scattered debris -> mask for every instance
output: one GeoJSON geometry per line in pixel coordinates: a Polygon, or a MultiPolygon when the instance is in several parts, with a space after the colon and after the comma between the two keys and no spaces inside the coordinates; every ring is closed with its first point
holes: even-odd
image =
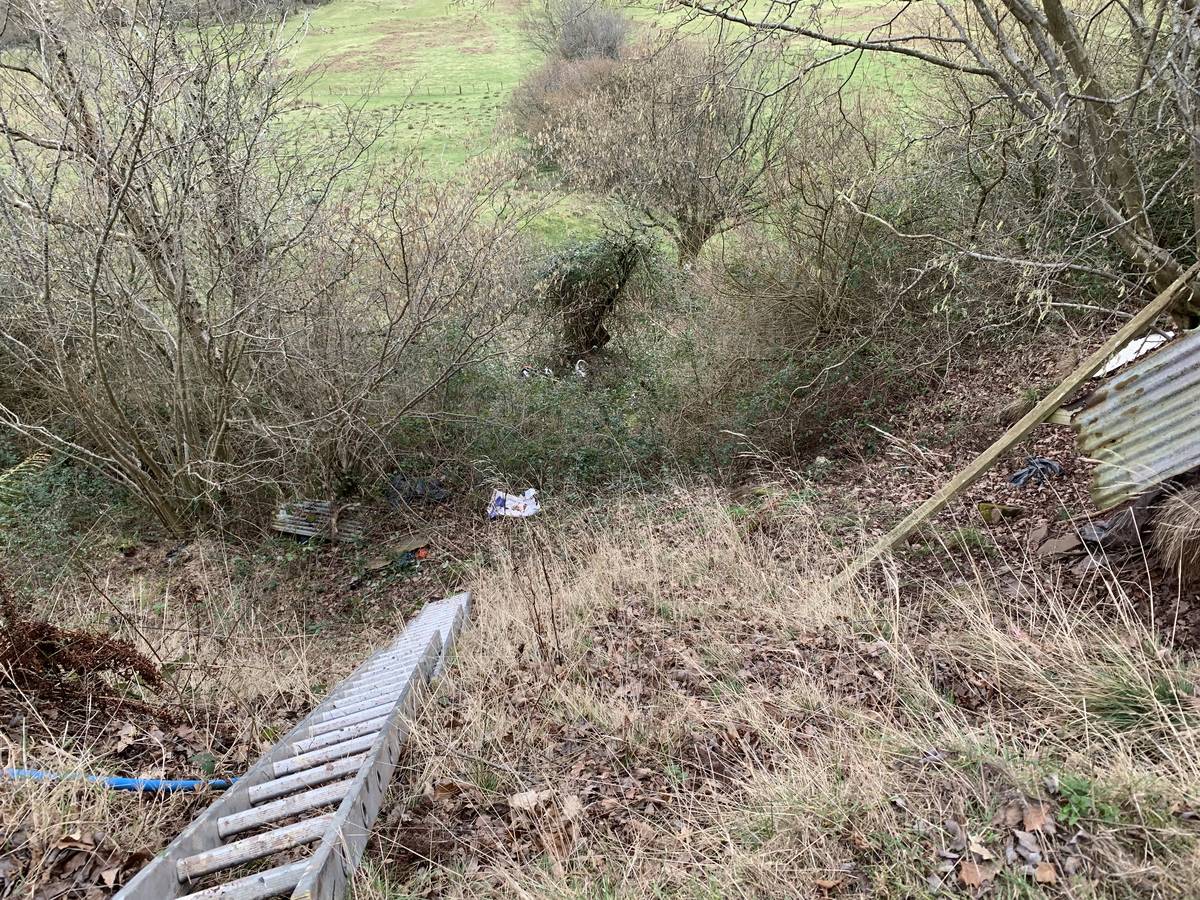
{"type": "Polygon", "coordinates": [[[306,538],[323,538],[346,542],[361,542],[365,536],[362,522],[346,514],[357,508],[357,503],[340,507],[328,501],[295,501],[281,507],[277,512],[272,526],[274,530],[306,538]]]}
{"type": "Polygon", "coordinates": [[[1028,457],[1026,466],[1011,476],[1009,482],[1020,488],[1032,482],[1039,485],[1044,483],[1047,477],[1063,475],[1063,468],[1056,461],[1043,457],[1028,457]]]}
{"type": "Polygon", "coordinates": [[[369,558],[363,565],[364,571],[354,577],[346,587],[353,589],[361,585],[367,576],[373,576],[389,570],[405,570],[413,567],[428,557],[427,545],[430,541],[428,535],[414,533],[403,537],[388,547],[388,554],[369,558]]]}
{"type": "Polygon", "coordinates": [[[406,506],[448,502],[451,495],[441,478],[428,476],[407,477],[396,473],[388,479],[388,502],[394,509],[406,506]]]}
{"type": "Polygon", "coordinates": [[[396,554],[415,553],[429,546],[432,541],[432,536],[424,532],[410,532],[399,537],[390,543],[390,551],[396,554]]]}
{"type": "Polygon", "coordinates": [[[1172,331],[1153,331],[1143,337],[1132,341],[1112,357],[1096,377],[1105,378],[1173,339],[1176,334],[1172,331]]]}
{"type": "Polygon", "coordinates": [[[164,560],[168,566],[175,566],[189,561],[192,557],[192,552],[188,543],[184,542],[176,545],[167,550],[164,555],[164,560]]]}
{"type": "Polygon", "coordinates": [[[986,501],[982,501],[977,504],[977,508],[984,521],[990,524],[998,524],[1003,521],[1021,517],[1025,511],[1020,507],[986,501]]]}
{"type": "Polygon", "coordinates": [[[1045,541],[1039,546],[1037,551],[1040,556],[1062,556],[1071,554],[1083,548],[1083,542],[1077,534],[1068,534],[1045,541]]]}
{"type": "MultiPolygon", "coordinates": [[[[883,553],[898,545],[918,526],[941,509],[994,465],[1001,456],[1054,412],[1099,369],[1112,354],[1153,324],[1155,320],[1174,304],[1176,296],[1200,271],[1200,262],[1196,262],[1076,368],[1028,413],[927,500],[911,512],[887,533],[861,553],[838,575],[836,582],[844,583],[875,561],[883,553]]],[[[1186,339],[1173,342],[1168,352],[1174,352],[1186,339]]],[[[1200,443],[1193,442],[1192,452],[1200,455],[1200,443]]],[[[1188,466],[1173,474],[1187,470],[1188,466]]]]}
{"type": "Polygon", "coordinates": [[[531,516],[539,512],[541,507],[537,497],[538,493],[536,489],[530,488],[521,495],[516,495],[504,493],[498,490],[494,490],[487,509],[487,515],[490,520],[499,517],[526,517],[531,516]]]}
{"type": "Polygon", "coordinates": [[[236,779],[168,779],[89,775],[78,773],[65,774],[35,769],[0,768],[0,783],[7,780],[57,781],[81,779],[88,783],[100,784],[114,790],[151,793],[197,792],[207,790],[222,791],[228,789],[236,779]]]}
{"type": "Polygon", "coordinates": [[[1117,550],[1139,549],[1146,545],[1143,536],[1153,517],[1155,506],[1162,491],[1153,491],[1139,496],[1127,507],[1108,519],[1090,522],[1079,528],[1079,535],[1084,542],[1109,552],[1117,550]]]}

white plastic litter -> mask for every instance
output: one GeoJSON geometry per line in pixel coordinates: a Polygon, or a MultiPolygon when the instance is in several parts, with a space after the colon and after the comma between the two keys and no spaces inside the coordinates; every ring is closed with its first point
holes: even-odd
{"type": "Polygon", "coordinates": [[[514,495],[495,490],[488,506],[487,513],[489,519],[500,517],[529,517],[540,511],[540,504],[537,498],[537,490],[530,488],[522,495],[514,495]]]}
{"type": "Polygon", "coordinates": [[[1105,377],[1171,340],[1175,336],[1174,332],[1165,332],[1155,331],[1141,338],[1133,340],[1112,357],[1100,372],[1098,377],[1105,377]]]}

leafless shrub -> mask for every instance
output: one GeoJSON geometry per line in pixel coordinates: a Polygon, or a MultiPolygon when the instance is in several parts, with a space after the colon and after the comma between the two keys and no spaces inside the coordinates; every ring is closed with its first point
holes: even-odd
{"type": "Polygon", "coordinates": [[[597,57],[615,59],[620,56],[631,29],[631,22],[620,12],[601,0],[539,0],[529,6],[522,18],[522,27],[528,42],[548,57],[566,60],[578,60],[597,57]]]}
{"type": "MultiPolygon", "coordinates": [[[[828,55],[804,63],[809,68],[850,52],[874,52],[944,76],[933,102],[922,105],[932,120],[920,142],[921,154],[947,136],[970,134],[957,159],[976,202],[964,229],[939,229],[936,236],[963,259],[1004,262],[1019,268],[1102,278],[1128,288],[1133,274],[1138,287],[1163,289],[1196,258],[1200,205],[1180,202],[1180,196],[1197,196],[1200,155],[1181,148],[1199,146],[1195,75],[1200,62],[1200,24],[1194,3],[1170,0],[1152,14],[1141,5],[1005,0],[996,6],[977,0],[958,6],[940,1],[932,11],[924,4],[867,8],[857,14],[863,30],[834,26],[833,5],[790,2],[779,5],[779,14],[751,20],[734,3],[681,0],[698,14],[740,27],[747,51],[767,36],[793,35],[826,47],[828,55]],[[1012,223],[1011,194],[999,188],[1010,179],[1029,179],[1023,222],[1012,223]]],[[[1174,314],[1183,323],[1194,317],[1196,289],[1184,292],[1174,314]]]]}
{"type": "Polygon", "coordinates": [[[508,107],[509,127],[528,140],[536,153],[545,135],[553,134],[570,122],[588,95],[607,88],[618,65],[614,60],[593,57],[579,60],[552,59],[523,80],[514,91],[508,107]]]}
{"type": "Polygon", "coordinates": [[[781,78],[777,65],[765,56],[738,68],[720,49],[674,39],[664,44],[644,43],[538,138],[540,146],[577,188],[610,193],[653,225],[664,229],[676,241],[681,262],[693,261],[711,237],[758,217],[772,201],[770,174],[786,148],[800,112],[800,87],[781,78]]]}
{"type": "Polygon", "coordinates": [[[378,132],[347,111],[327,140],[304,108],[306,73],[279,64],[288,39],[269,27],[218,25],[181,35],[160,8],[143,11],[134,30],[97,21],[83,41],[61,19],[28,12],[21,24],[37,31],[43,51],[4,61],[0,89],[13,98],[0,117],[9,162],[0,178],[0,252],[9,260],[12,302],[0,324],[0,355],[23,389],[17,403],[0,409],[5,424],[42,443],[63,448],[127,484],[173,532],[197,519],[306,486],[331,491],[340,474],[360,468],[369,454],[382,452],[398,422],[427,408],[433,389],[489,348],[489,339],[513,305],[514,222],[502,166],[462,190],[425,191],[410,167],[382,174],[375,191],[349,176],[378,132]]]}

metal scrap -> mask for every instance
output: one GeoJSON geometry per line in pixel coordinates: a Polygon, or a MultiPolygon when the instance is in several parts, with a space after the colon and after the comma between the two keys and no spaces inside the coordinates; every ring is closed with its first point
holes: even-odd
{"type": "Polygon", "coordinates": [[[329,501],[313,501],[305,500],[292,502],[279,508],[271,525],[274,530],[306,538],[324,538],[347,542],[362,542],[364,535],[363,523],[348,514],[350,507],[337,507],[329,501]]]}
{"type": "Polygon", "coordinates": [[[1111,509],[1161,482],[1200,466],[1200,443],[1195,426],[1200,414],[1200,329],[1186,332],[1139,361],[1098,389],[1073,419],[1082,454],[1098,462],[1092,488],[1093,501],[1099,509],[1111,509]]]}

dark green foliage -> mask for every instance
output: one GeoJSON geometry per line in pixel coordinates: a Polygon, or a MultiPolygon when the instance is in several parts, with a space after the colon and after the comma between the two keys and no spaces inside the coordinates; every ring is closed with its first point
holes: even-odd
{"type": "Polygon", "coordinates": [[[536,292],[559,322],[560,336],[554,362],[558,367],[568,367],[603,350],[613,338],[608,327],[639,268],[645,267],[650,251],[648,241],[637,232],[622,234],[609,234],[588,242],[575,244],[553,254],[536,279],[536,292]]]}
{"type": "MultiPolygon", "coordinates": [[[[18,564],[31,570],[44,568],[59,574],[96,554],[109,555],[137,542],[139,530],[145,527],[143,519],[125,491],[103,476],[82,465],[59,459],[31,477],[23,479],[11,502],[0,502],[0,553],[8,562],[12,573],[18,564]]],[[[6,461],[23,459],[22,454],[11,452],[11,446],[0,441],[0,469],[6,461]]]]}
{"type": "Polygon", "coordinates": [[[515,485],[557,489],[588,488],[610,482],[654,477],[680,464],[668,425],[672,411],[683,401],[677,388],[651,358],[634,358],[587,377],[534,375],[525,378],[513,371],[492,369],[465,373],[453,382],[450,402],[479,411],[470,420],[445,422],[437,427],[438,443],[455,448],[476,466],[515,485]],[[484,396],[489,402],[477,406],[484,396]]]}

